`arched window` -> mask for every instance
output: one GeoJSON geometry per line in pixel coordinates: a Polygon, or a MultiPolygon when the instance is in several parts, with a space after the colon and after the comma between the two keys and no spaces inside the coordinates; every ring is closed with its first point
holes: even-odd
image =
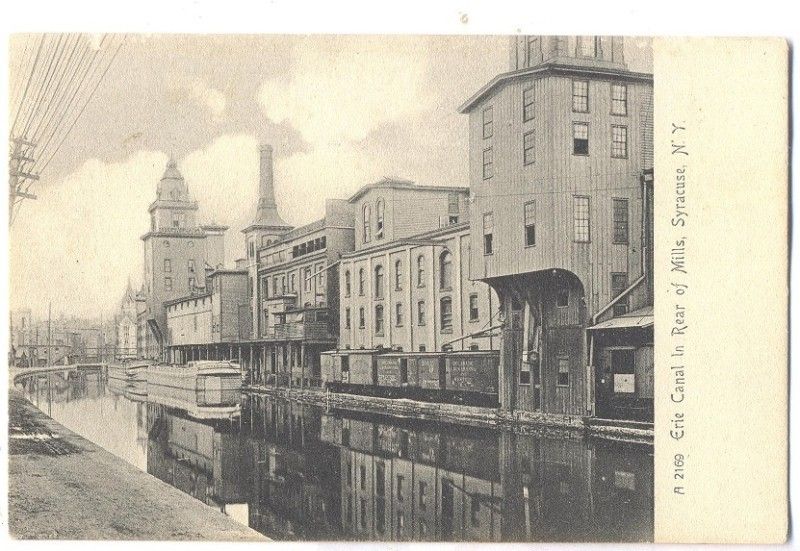
{"type": "Polygon", "coordinates": [[[400,260],[397,260],[394,265],[395,287],[396,290],[402,290],[402,264],[400,260]]]}
{"type": "Polygon", "coordinates": [[[423,255],[419,255],[417,259],[417,286],[424,286],[425,272],[425,260],[423,255]]]}
{"type": "Polygon", "coordinates": [[[374,284],[375,285],[374,294],[375,298],[383,298],[384,272],[383,266],[379,265],[374,268],[374,277],[375,275],[374,284]]]}
{"type": "Polygon", "coordinates": [[[364,269],[362,267],[359,271],[359,281],[358,283],[359,295],[364,295],[365,275],[364,269]]]}
{"type": "Polygon", "coordinates": [[[351,294],[351,279],[350,272],[351,271],[347,270],[344,275],[345,282],[345,296],[350,296],[351,294]]]}
{"type": "Polygon", "coordinates": [[[363,206],[363,239],[364,243],[370,242],[371,222],[371,207],[368,203],[363,206]]]}
{"type": "Polygon", "coordinates": [[[448,251],[444,251],[440,256],[439,262],[440,282],[440,289],[449,289],[452,285],[452,254],[448,251]]]}
{"type": "Polygon", "coordinates": [[[442,297],[440,301],[440,327],[442,331],[452,330],[452,301],[450,297],[442,297]]]}
{"type": "Polygon", "coordinates": [[[384,232],[384,218],[385,204],[383,199],[379,198],[376,202],[376,239],[382,239],[384,232]]]}

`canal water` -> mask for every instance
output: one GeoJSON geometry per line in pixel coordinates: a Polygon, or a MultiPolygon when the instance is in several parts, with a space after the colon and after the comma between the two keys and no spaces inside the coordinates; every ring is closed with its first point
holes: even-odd
{"type": "Polygon", "coordinates": [[[486,541],[651,541],[653,536],[653,447],[618,443],[558,431],[530,434],[346,412],[249,393],[186,393],[105,379],[98,372],[40,375],[17,384],[28,400],[59,423],[142,470],[272,538],[281,540],[486,541]]]}

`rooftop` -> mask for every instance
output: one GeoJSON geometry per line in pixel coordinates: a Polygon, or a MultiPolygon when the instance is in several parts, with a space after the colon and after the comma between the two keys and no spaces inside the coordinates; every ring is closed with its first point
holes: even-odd
{"type": "Polygon", "coordinates": [[[445,186],[419,185],[410,180],[390,177],[386,177],[378,181],[365,185],[349,198],[348,202],[352,202],[356,201],[367,192],[373,189],[406,189],[420,191],[440,191],[468,193],[468,187],[458,186],[445,186]]]}
{"type": "Polygon", "coordinates": [[[499,74],[482,87],[457,109],[460,114],[468,113],[481,101],[488,95],[503,85],[515,79],[537,76],[562,75],[595,78],[604,78],[652,83],[653,75],[649,73],[634,72],[624,69],[611,68],[581,67],[569,64],[555,63],[545,63],[534,67],[511,71],[499,74]]]}

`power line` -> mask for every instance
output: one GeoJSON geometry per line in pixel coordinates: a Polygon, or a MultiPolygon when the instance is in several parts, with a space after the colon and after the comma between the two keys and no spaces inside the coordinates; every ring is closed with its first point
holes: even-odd
{"type": "Polygon", "coordinates": [[[88,47],[85,47],[84,54],[76,62],[75,60],[78,49],[81,43],[80,36],[77,36],[70,55],[67,61],[56,85],[55,90],[50,99],[40,118],[39,123],[33,130],[31,134],[33,143],[38,143],[42,141],[43,136],[53,119],[55,114],[60,108],[63,103],[64,98],[68,95],[69,89],[76,74],[82,63],[88,47]],[[66,85],[62,86],[64,79],[71,71],[71,75],[66,85]]]}
{"type": "Polygon", "coordinates": [[[46,94],[49,90],[54,77],[59,68],[59,62],[65,50],[64,35],[59,35],[57,43],[53,50],[53,54],[50,60],[43,82],[36,99],[33,103],[31,113],[21,134],[23,136],[27,136],[31,125],[36,117],[46,94]]]}
{"type": "Polygon", "coordinates": [[[14,121],[11,127],[13,133],[13,129],[17,127],[16,126],[18,119],[28,93],[30,86],[41,52],[44,43],[45,35],[42,35],[33,64],[30,75],[26,84],[22,99],[20,102],[14,121]]]}
{"type": "Polygon", "coordinates": [[[44,155],[46,149],[53,137],[57,134],[61,123],[71,107],[74,100],[81,88],[87,76],[91,70],[93,62],[97,55],[89,58],[89,63],[84,66],[84,62],[89,52],[89,46],[86,45],[80,58],[73,72],[55,109],[51,112],[50,117],[43,129],[41,135],[34,140],[40,143],[44,142],[40,155],[44,155]],[[70,96],[70,91],[73,83],[78,75],[79,71],[83,73],[70,96]],[[48,131],[51,123],[60,112],[60,117],[48,135],[48,131]]]}
{"type": "Polygon", "coordinates": [[[66,138],[72,130],[79,119],[90,102],[96,91],[111,67],[124,42],[124,38],[123,38],[111,58],[102,74],[93,88],[91,93],[81,109],[51,155],[49,156],[47,160],[39,171],[39,173],[44,171],[58,151],[66,138]]]}

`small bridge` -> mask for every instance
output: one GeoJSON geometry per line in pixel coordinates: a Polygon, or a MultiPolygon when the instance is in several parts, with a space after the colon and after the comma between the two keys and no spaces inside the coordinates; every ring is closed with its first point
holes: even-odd
{"type": "Polygon", "coordinates": [[[61,373],[65,375],[72,373],[76,373],[80,371],[95,371],[106,372],[107,363],[86,363],[67,365],[46,366],[42,367],[28,368],[10,367],[9,373],[12,384],[16,383],[21,379],[28,377],[44,374],[55,373],[61,373]]]}

